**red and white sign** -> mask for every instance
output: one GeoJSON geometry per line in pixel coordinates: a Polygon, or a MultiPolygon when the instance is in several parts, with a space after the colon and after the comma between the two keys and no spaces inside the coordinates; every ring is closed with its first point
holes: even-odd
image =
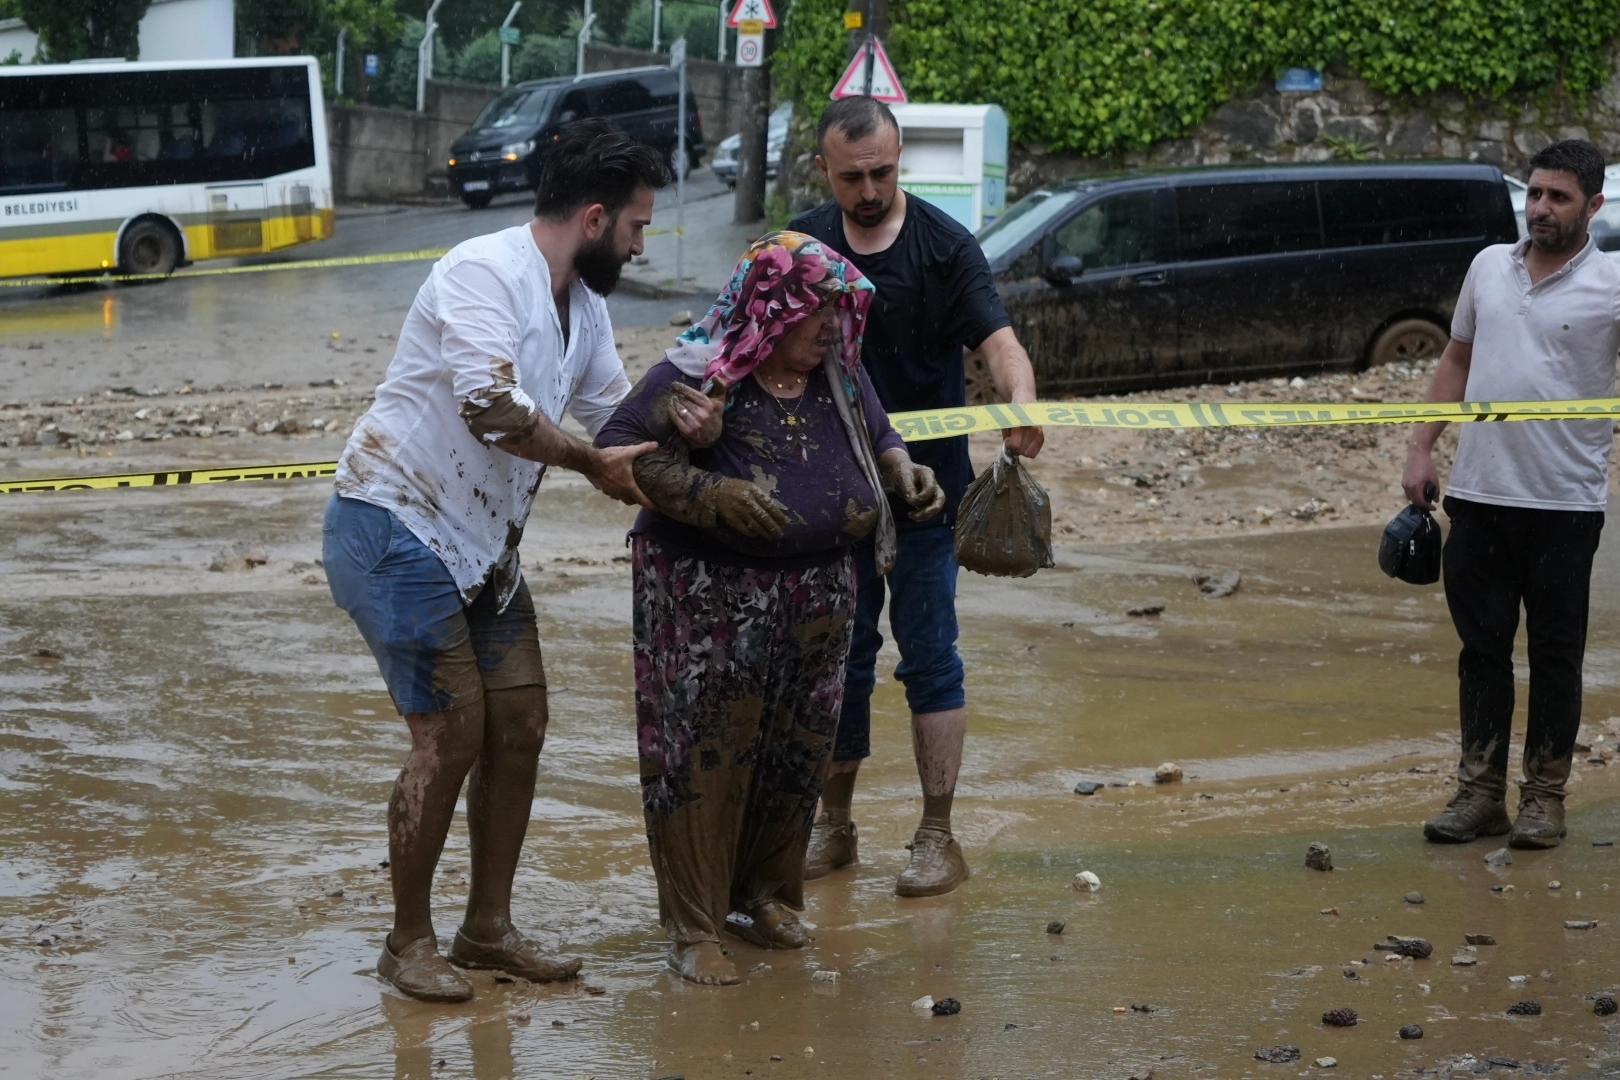
{"type": "Polygon", "coordinates": [[[764,53],[764,33],[754,34],[740,33],[737,40],[736,60],[737,66],[762,66],[764,53]]]}
{"type": "Polygon", "coordinates": [[[771,4],[769,0],[737,0],[732,12],[727,21],[726,26],[737,29],[743,21],[762,22],[765,29],[773,29],[778,27],[778,22],[771,4]]]}
{"type": "Polygon", "coordinates": [[[908,100],[897,74],[881,42],[874,38],[862,44],[832,91],[831,98],[836,99],[857,96],[868,96],[887,103],[906,103],[908,100]],[[867,86],[867,60],[869,47],[875,47],[875,61],[872,66],[871,85],[867,86]]]}

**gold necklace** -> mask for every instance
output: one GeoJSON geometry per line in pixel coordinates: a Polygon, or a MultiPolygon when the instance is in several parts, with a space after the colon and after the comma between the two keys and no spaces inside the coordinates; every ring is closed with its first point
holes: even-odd
{"type": "Polygon", "coordinates": [[[786,425],[791,428],[799,425],[798,414],[802,408],[805,399],[808,395],[807,384],[796,399],[796,404],[792,410],[788,410],[782,403],[781,399],[773,394],[769,395],[784,415],[786,425]]]}

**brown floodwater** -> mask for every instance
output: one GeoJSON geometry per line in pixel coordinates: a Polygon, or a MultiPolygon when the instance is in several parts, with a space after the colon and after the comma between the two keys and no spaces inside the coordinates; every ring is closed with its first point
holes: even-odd
{"type": "MultiPolygon", "coordinates": [[[[568,476],[548,477],[524,545],[550,674],[553,718],[515,901],[520,926],[587,959],[580,983],[541,987],[476,975],[478,999],[460,1007],[417,1004],[386,990],[371,973],[389,918],[384,810],[407,740],[367,652],[314,569],[324,484],[7,497],[0,539],[0,1075],[24,1077],[963,1077],[1296,1076],[1330,1055],[1346,1077],[1397,1077],[1421,1068],[1510,1075],[1506,1059],[1614,1076],[1620,1024],[1593,1016],[1591,994],[1620,982],[1620,853],[1593,840],[1620,840],[1620,768],[1576,765],[1567,844],[1490,871],[1481,857],[1496,844],[1426,846],[1416,826],[1444,802],[1455,743],[1455,641],[1440,592],[1392,583],[1376,571],[1373,531],[1310,529],[1270,538],[1063,549],[1057,568],[1018,583],[963,576],[960,599],[971,718],[956,822],[975,876],[953,896],[904,902],[891,894],[920,805],[898,684],[878,686],[873,756],[856,795],[863,861],[808,888],[814,944],[799,954],[731,946],[747,976],[738,988],[689,987],[665,971],[639,809],[631,699],[625,513],[568,476]],[[1389,963],[1372,946],[1392,933],[1431,939],[1432,959],[1389,963]],[[1242,589],[1226,600],[1199,599],[1194,571],[1241,570],[1242,589]],[[263,546],[266,565],[212,573],[208,563],[234,545],[263,546]],[[1466,932],[1494,934],[1471,968],[1450,963],[1466,932]],[[960,999],[960,1015],[938,1019],[911,1004],[925,995],[960,999]],[[1311,840],[1331,846],[1335,873],[1304,869],[1311,840]],[[1256,1047],[1299,1045],[1301,1062],[1261,1064],[1256,1047]],[[1321,1013],[1344,1006],[1360,1013],[1356,1028],[1324,1028],[1321,1013]],[[1160,618],[1127,618],[1129,605],[1155,596],[1168,602],[1160,618]],[[1101,877],[1101,892],[1080,895],[1069,884],[1081,869],[1101,877]],[[1183,783],[1153,785],[1155,765],[1180,763],[1183,783]],[[1523,998],[1541,1002],[1540,1018],[1504,1015],[1523,998]],[[1110,784],[1089,798],[1070,793],[1079,778],[1110,784]],[[1423,1025],[1421,1042],[1396,1038],[1406,1023],[1423,1025]]],[[[1612,543],[1600,552],[1587,669],[1587,739],[1619,738],[1620,558],[1612,543]]],[[[435,907],[441,939],[453,933],[469,882],[465,827],[458,819],[442,862],[435,907]]]]}

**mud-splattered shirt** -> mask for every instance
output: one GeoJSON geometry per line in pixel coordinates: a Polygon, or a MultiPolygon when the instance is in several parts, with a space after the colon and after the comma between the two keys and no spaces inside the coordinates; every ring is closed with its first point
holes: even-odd
{"type": "Polygon", "coordinates": [[[534,409],[556,424],[567,410],[594,436],[629,390],[604,300],[577,281],[570,290],[570,332],[566,344],[546,262],[526,224],[463,242],[436,263],[406,317],[395,354],[372,406],[356,425],[338,465],[337,492],[388,509],[446,564],[467,603],[487,584],[495,587],[503,611],[521,579],[517,548],[545,466],[505,452],[474,436],[464,417],[464,408],[481,409],[500,399],[506,415],[526,416],[534,409]]]}
{"type": "MultiPolygon", "coordinates": [[[[708,477],[733,477],[758,483],[786,509],[789,521],[781,538],[772,540],[745,536],[721,524],[710,530],[677,521],[665,514],[643,510],[631,532],[652,534],[667,548],[723,564],[780,568],[813,566],[833,561],[873,530],[877,520],[877,496],[856,459],[822,369],[812,372],[801,398],[776,400],[750,376],[732,388],[721,437],[711,448],[690,451],[690,464],[708,477]]],[[[667,359],[656,364],[626,398],[598,436],[598,446],[623,445],[647,441],[670,442],[674,427],[666,418],[669,386],[679,380],[696,387],[700,380],[684,376],[667,359]]],[[[905,445],[893,428],[863,369],[858,368],[859,392],[875,454],[905,445]]]]}

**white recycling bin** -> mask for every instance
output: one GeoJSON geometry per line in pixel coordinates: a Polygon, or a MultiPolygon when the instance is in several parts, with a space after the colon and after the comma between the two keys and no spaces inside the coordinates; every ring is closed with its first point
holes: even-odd
{"type": "Polygon", "coordinates": [[[903,149],[900,164],[900,187],[930,202],[974,232],[996,219],[1005,209],[1008,134],[1005,112],[994,104],[907,104],[890,106],[902,129],[903,149]]]}

